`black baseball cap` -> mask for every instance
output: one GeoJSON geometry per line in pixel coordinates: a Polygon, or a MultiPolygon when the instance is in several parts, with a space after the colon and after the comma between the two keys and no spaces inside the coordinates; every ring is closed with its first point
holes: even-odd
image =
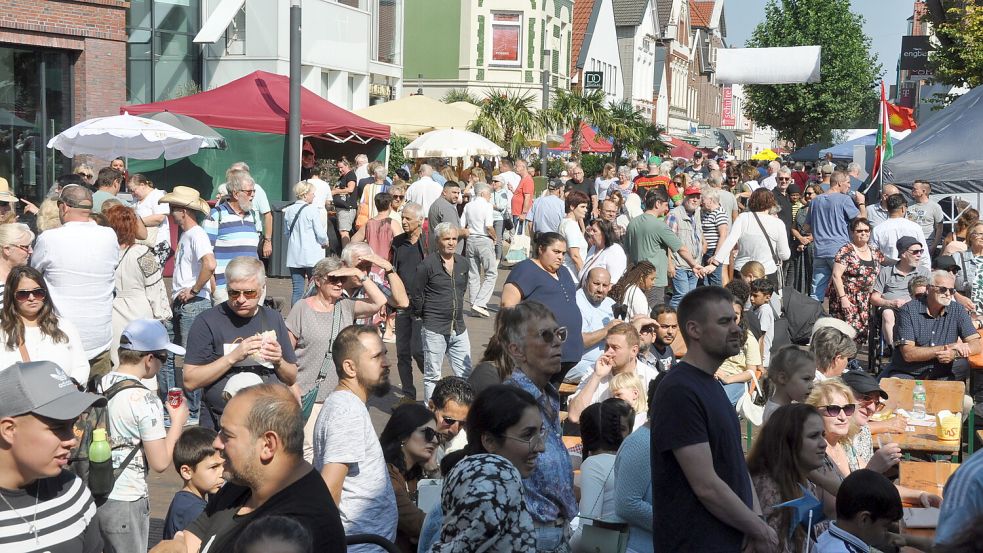
{"type": "Polygon", "coordinates": [[[911,246],[916,245],[921,243],[917,239],[911,236],[901,236],[896,242],[896,247],[899,255],[904,252],[908,250],[911,246]]]}
{"type": "Polygon", "coordinates": [[[961,269],[959,264],[952,255],[944,255],[943,256],[939,256],[933,260],[931,268],[949,271],[958,271],[961,269]]]}
{"type": "Polygon", "coordinates": [[[882,399],[887,400],[889,396],[879,385],[877,381],[873,376],[861,371],[848,371],[841,375],[842,380],[858,395],[865,395],[874,392],[878,392],[882,399]]]}

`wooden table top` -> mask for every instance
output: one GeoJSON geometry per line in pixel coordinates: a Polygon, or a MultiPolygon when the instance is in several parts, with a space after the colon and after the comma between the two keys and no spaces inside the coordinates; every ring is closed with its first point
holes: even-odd
{"type": "MultiPolygon", "coordinates": [[[[903,450],[947,453],[951,454],[959,452],[961,440],[943,441],[938,439],[935,426],[908,425],[913,430],[908,430],[903,434],[879,434],[874,437],[874,443],[887,443],[891,441],[897,442],[903,450]]],[[[942,410],[961,412],[965,386],[962,382],[936,381],[923,381],[926,391],[926,410],[930,417],[942,410]]],[[[880,381],[880,386],[889,396],[884,409],[889,412],[899,408],[912,412],[912,394],[915,381],[895,378],[885,378],[880,381]]]]}
{"type": "MultiPolygon", "coordinates": [[[[928,462],[904,461],[899,465],[900,485],[936,495],[941,496],[946,482],[959,466],[959,463],[942,462],[928,462]]],[[[900,525],[902,534],[930,538],[934,538],[935,529],[926,529],[920,528],[910,529],[905,527],[902,519],[900,525]]]]}

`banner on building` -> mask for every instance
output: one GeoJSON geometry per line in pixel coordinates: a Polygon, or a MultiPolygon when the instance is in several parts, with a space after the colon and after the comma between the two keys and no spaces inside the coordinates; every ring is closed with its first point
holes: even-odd
{"type": "Polygon", "coordinates": [[[493,17],[492,32],[492,61],[496,63],[511,64],[520,64],[521,15],[510,13],[494,13],[493,17]]]}
{"type": "Polygon", "coordinates": [[[733,91],[731,86],[725,86],[722,90],[722,106],[721,127],[731,127],[736,125],[736,119],[733,108],[733,91]]]}
{"type": "Polygon", "coordinates": [[[820,79],[821,46],[799,46],[797,47],[762,48],[721,48],[717,50],[716,75],[717,81],[724,84],[768,84],[819,83],[820,79]]]}
{"type": "Polygon", "coordinates": [[[900,64],[900,70],[921,71],[929,69],[928,59],[930,52],[934,49],[930,41],[928,36],[902,36],[902,50],[900,64]]]}
{"type": "Polygon", "coordinates": [[[900,85],[898,93],[898,100],[897,105],[908,108],[914,108],[916,103],[916,97],[917,83],[908,81],[903,81],[900,85]]]}

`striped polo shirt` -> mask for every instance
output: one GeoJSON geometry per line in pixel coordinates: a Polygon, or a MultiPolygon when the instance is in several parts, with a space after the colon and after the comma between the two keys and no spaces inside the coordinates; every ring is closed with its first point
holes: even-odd
{"type": "Polygon", "coordinates": [[[203,221],[202,226],[207,234],[214,251],[214,255],[216,262],[215,277],[217,290],[225,289],[226,284],[225,271],[228,264],[233,258],[242,256],[258,258],[259,234],[256,229],[255,220],[255,212],[251,211],[243,216],[236,213],[229,204],[225,203],[213,208],[208,218],[203,221]]]}
{"type": "Polygon", "coordinates": [[[0,551],[8,552],[47,551],[53,553],[82,553],[93,550],[92,545],[100,542],[98,525],[93,523],[96,513],[96,506],[89,491],[79,478],[66,470],[57,476],[39,480],[25,489],[12,490],[0,489],[5,501],[0,501],[0,551]],[[31,528],[33,524],[37,537],[31,528]]]}

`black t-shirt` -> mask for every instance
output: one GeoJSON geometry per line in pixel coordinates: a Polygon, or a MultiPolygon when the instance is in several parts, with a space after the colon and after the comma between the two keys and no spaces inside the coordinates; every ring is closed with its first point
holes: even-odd
{"type": "MultiPolygon", "coordinates": [[[[354,188],[351,193],[345,194],[332,194],[332,200],[336,209],[352,209],[357,207],[358,199],[354,188]]],[[[337,187],[346,187],[353,183],[357,184],[357,177],[354,170],[350,170],[349,172],[339,178],[338,182],[333,189],[337,187]]]]}
{"type": "Polygon", "coordinates": [[[415,282],[418,267],[422,262],[424,258],[424,236],[423,232],[416,242],[411,242],[407,233],[403,233],[394,238],[391,245],[391,257],[393,266],[398,276],[399,276],[407,290],[412,290],[415,282]]]}
{"type": "Polygon", "coordinates": [[[704,553],[740,552],[744,537],[741,532],[716,518],[705,508],[694,493],[674,455],[673,450],[700,443],[709,443],[715,472],[750,509],[752,505],[752,488],[741,446],[740,427],[736,414],[721,385],[713,376],[685,362],[679,362],[665,376],[658,388],[651,408],[651,463],[653,496],[660,498],[653,506],[653,530],[654,550],[661,552],[690,551],[704,553]]]}
{"type": "Polygon", "coordinates": [[[320,553],[344,553],[347,549],[339,512],[321,475],[312,468],[309,473],[271,497],[256,510],[242,516],[235,514],[251,496],[251,489],[233,484],[226,484],[209,502],[203,513],[186,529],[200,539],[202,544],[200,553],[232,553],[238,537],[250,522],[263,517],[276,515],[290,518],[303,525],[313,537],[313,551],[320,553]]]}
{"type": "MultiPolygon", "coordinates": [[[[280,313],[263,305],[254,317],[242,318],[230,309],[226,301],[198,315],[188,333],[187,350],[184,360],[185,364],[204,365],[211,363],[230,352],[244,339],[271,330],[275,331],[277,340],[282,350],[282,358],[289,363],[296,363],[296,356],[289,339],[287,328],[280,313]]],[[[258,374],[267,382],[279,382],[272,367],[260,364],[250,357],[232,367],[218,380],[204,388],[203,402],[208,411],[202,414],[201,425],[210,428],[216,428],[226,403],[221,394],[230,377],[240,372],[252,372],[258,374]]]]}

